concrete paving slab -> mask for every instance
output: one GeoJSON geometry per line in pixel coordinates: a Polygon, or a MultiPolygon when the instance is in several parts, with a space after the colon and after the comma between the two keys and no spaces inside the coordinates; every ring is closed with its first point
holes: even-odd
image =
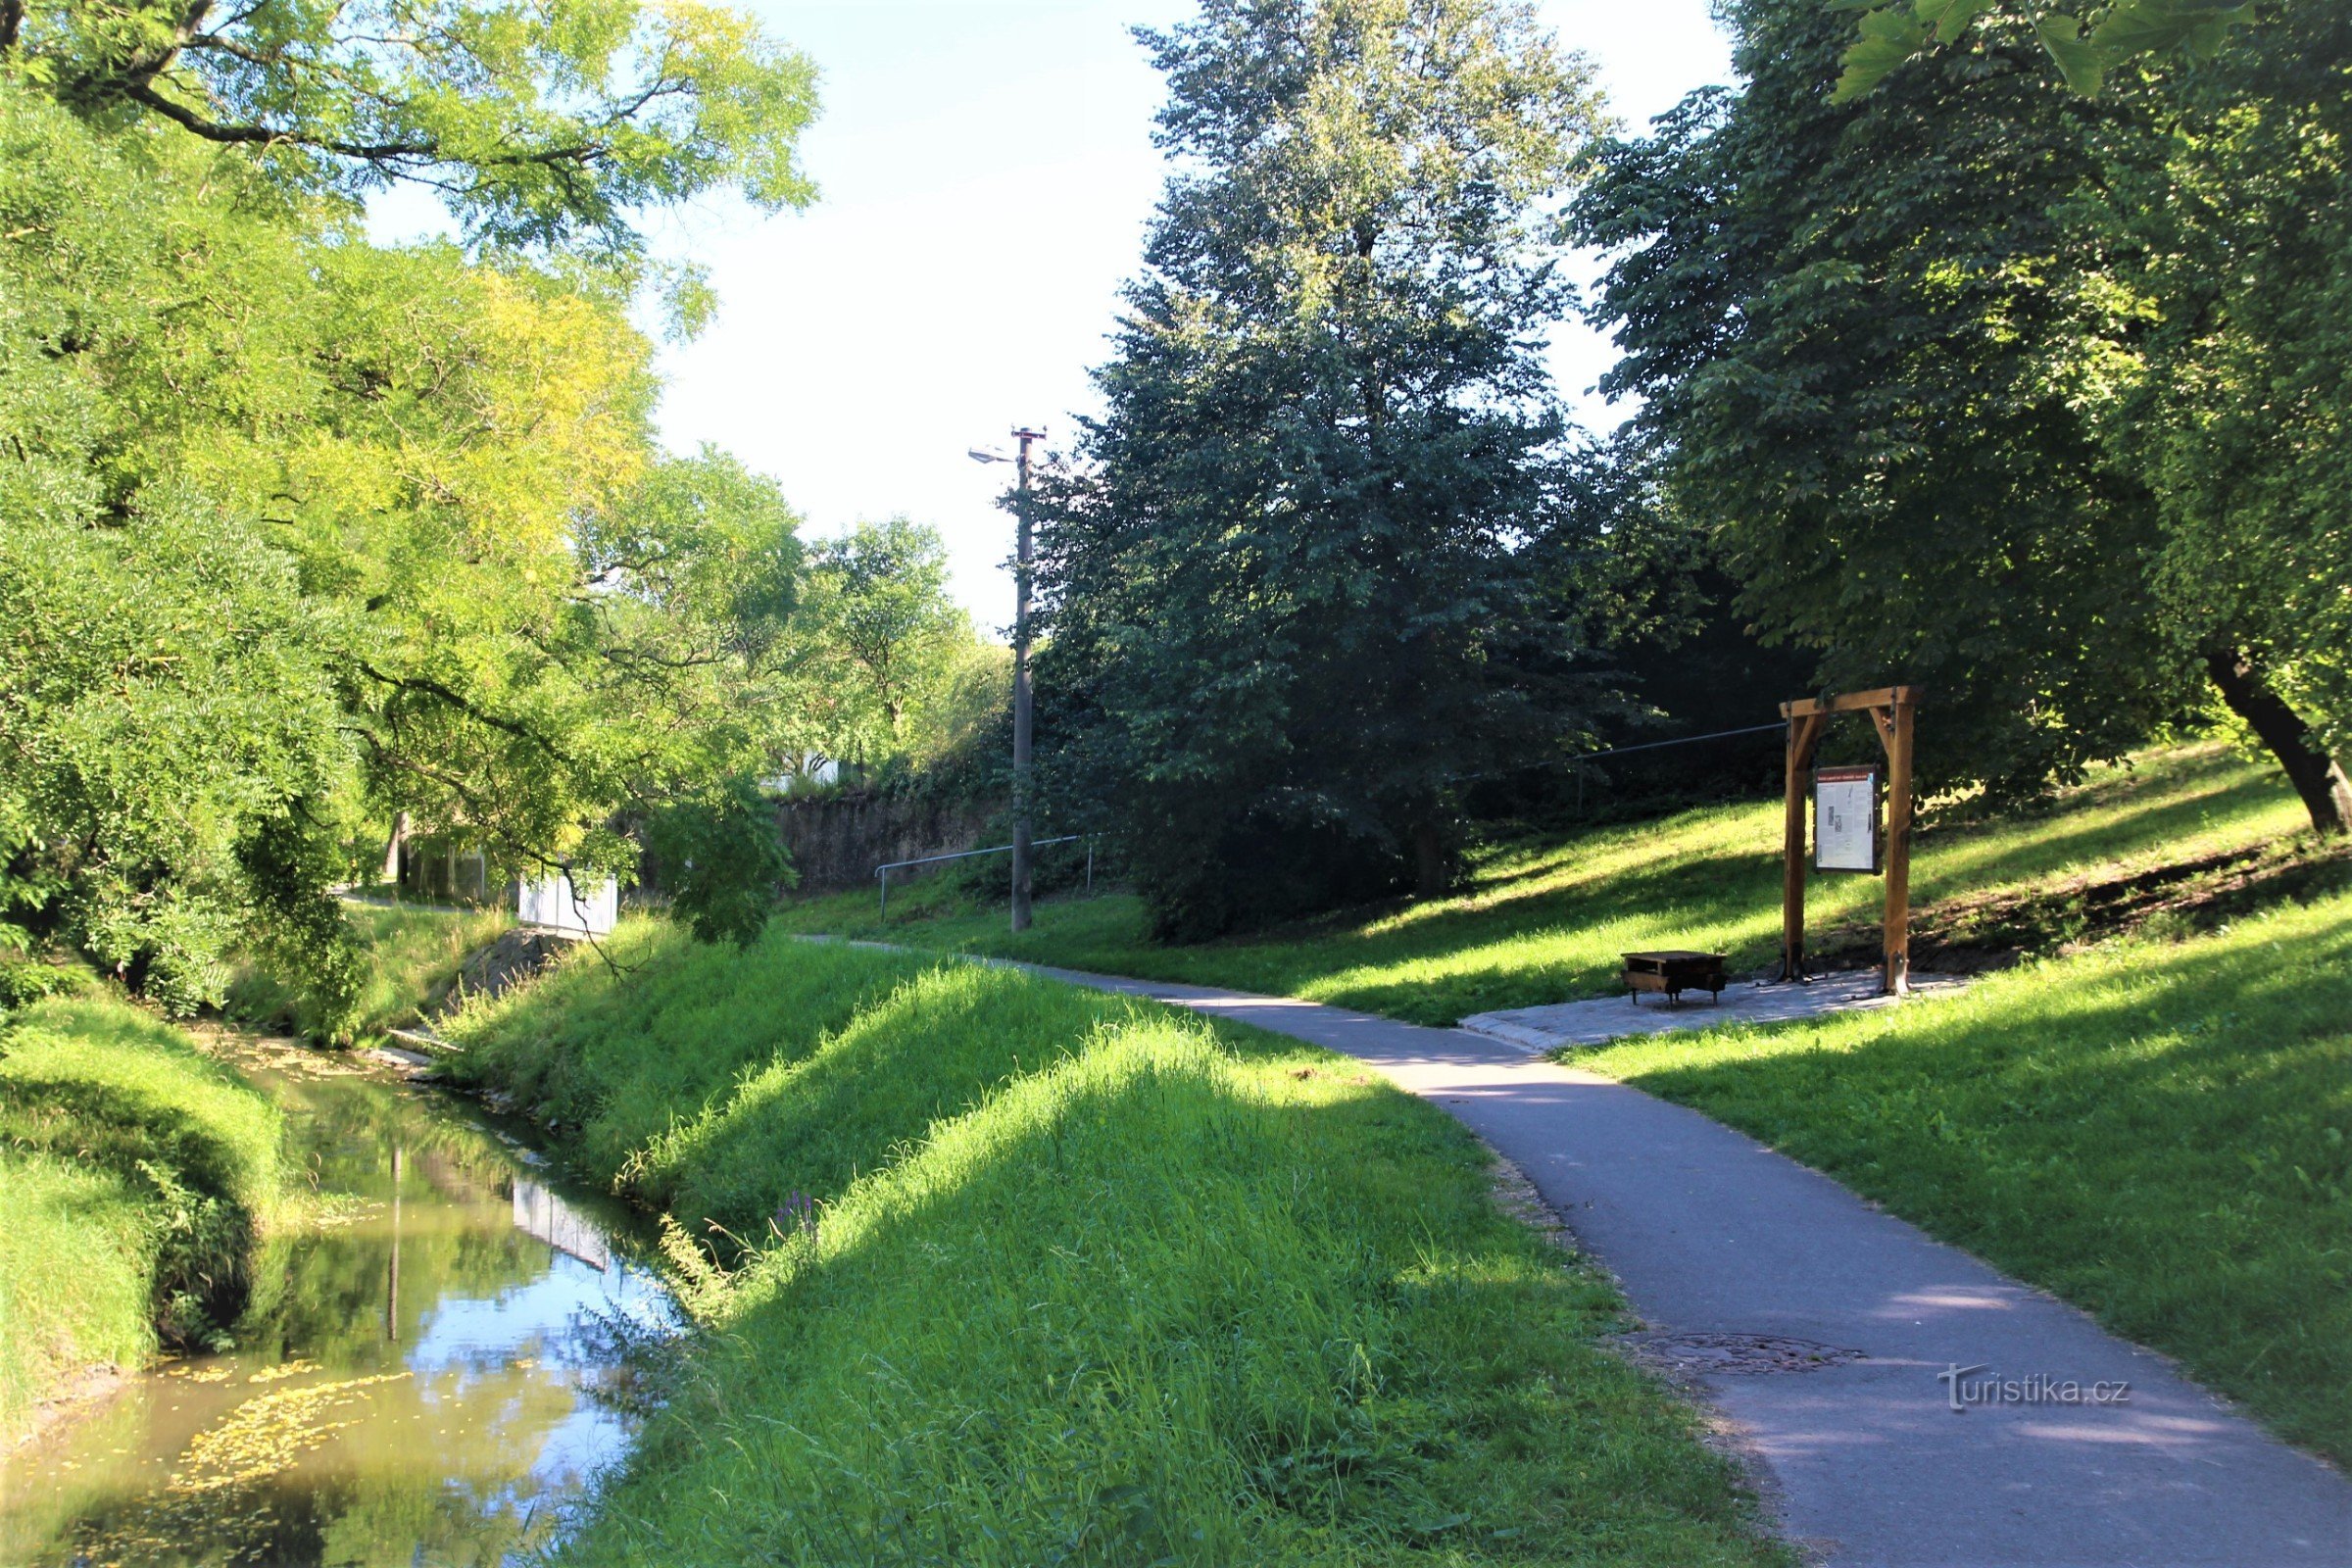
{"type": "MultiPolygon", "coordinates": [[[[1877,970],[1831,972],[1803,982],[1734,982],[1716,1000],[1699,1000],[1701,993],[1686,993],[1686,1001],[1674,1005],[1657,997],[1610,997],[1476,1014],[1461,1019],[1458,1027],[1538,1052],[1601,1044],[1631,1036],[1705,1028],[1731,1023],[1787,1021],[1843,1011],[1883,1008],[1900,1000],[1884,995],[1877,970]]],[[[1968,983],[1962,976],[1917,973],[1911,977],[1912,992],[1920,999],[1956,993],[1968,983]]]]}
{"type": "Polygon", "coordinates": [[[2174,1371],[2162,1357],[2111,1336],[2081,1312],[1878,1210],[1836,1183],[1703,1116],[1593,1074],[1534,1057],[1526,1047],[1460,1029],[1431,1029],[1295,1000],[1041,968],[1069,983],[1146,997],[1312,1042],[1357,1057],[1455,1115],[1519,1166],[1589,1250],[1618,1276],[1634,1308],[1657,1331],[1799,1340],[1853,1354],[1809,1371],[1697,1376],[1758,1464],[1787,1533],[1823,1561],[1854,1568],[2352,1568],[2352,1483],[2317,1459],[2287,1446],[2174,1371]],[[2096,1404],[2059,1401],[2065,1385],[2128,1384],[2123,1398],[2096,1404]],[[1953,1410],[1953,1390],[1989,1379],[2017,1386],[1953,1410]]]}

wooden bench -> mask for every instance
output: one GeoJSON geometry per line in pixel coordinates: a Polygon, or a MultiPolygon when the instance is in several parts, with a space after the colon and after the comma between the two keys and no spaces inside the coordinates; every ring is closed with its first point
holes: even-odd
{"type": "Polygon", "coordinates": [[[1720,995],[1726,984],[1727,955],[1684,950],[1624,953],[1623,981],[1637,1005],[1642,992],[1664,992],[1670,1005],[1679,1004],[1680,995],[1687,990],[1706,990],[1716,1004],[1720,1004],[1720,995]]]}

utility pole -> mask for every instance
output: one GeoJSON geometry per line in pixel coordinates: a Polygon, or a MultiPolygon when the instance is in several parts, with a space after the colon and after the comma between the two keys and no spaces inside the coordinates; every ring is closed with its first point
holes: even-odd
{"type": "MultiPolygon", "coordinates": [[[[1032,729],[1033,710],[1029,660],[1031,645],[1030,625],[1033,576],[1032,521],[1030,508],[1032,443],[1045,438],[1044,430],[1018,426],[1011,433],[1019,443],[1017,461],[1013,710],[1013,756],[1010,929],[1017,934],[1030,928],[1032,921],[1032,846],[1033,834],[1032,729]]],[[[1007,461],[999,454],[975,449],[968,455],[982,463],[1007,461]]]]}
{"type": "Polygon", "coordinates": [[[1011,858],[1010,927],[1015,933],[1027,930],[1032,922],[1032,734],[1033,712],[1030,668],[1033,558],[1030,502],[1031,447],[1045,432],[1022,427],[1012,432],[1019,443],[1017,463],[1016,591],[1014,645],[1013,825],[1011,858]]]}

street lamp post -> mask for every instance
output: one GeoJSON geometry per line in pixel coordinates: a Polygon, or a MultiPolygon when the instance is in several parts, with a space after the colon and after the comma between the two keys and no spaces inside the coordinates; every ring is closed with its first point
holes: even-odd
{"type": "Polygon", "coordinates": [[[993,451],[971,450],[970,457],[983,463],[1017,462],[1013,710],[1013,757],[1010,927],[1015,933],[1027,930],[1032,922],[1032,696],[1029,666],[1033,563],[1030,492],[1032,442],[1044,439],[1044,430],[1019,427],[1011,432],[1019,444],[1017,459],[1009,460],[993,451]]]}

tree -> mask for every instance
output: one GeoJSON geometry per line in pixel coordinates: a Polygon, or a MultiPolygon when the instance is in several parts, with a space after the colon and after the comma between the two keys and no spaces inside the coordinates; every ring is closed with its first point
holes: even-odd
{"type": "Polygon", "coordinates": [[[2339,7],[2297,6],[2233,40],[2219,58],[2156,100],[2167,156],[2155,171],[2114,183],[2116,205],[2142,247],[2141,285],[2161,306],[2143,343],[2144,374],[2112,426],[2115,442],[2158,495],[2165,534],[2154,582],[2181,648],[2204,665],[2228,705],[2278,758],[2323,831],[2352,824],[2352,17],[2339,7]]]}
{"type": "Polygon", "coordinates": [[[1769,638],[1811,650],[1822,687],[1850,690],[1908,680],[1933,688],[1936,718],[1919,739],[1922,783],[2026,795],[2133,746],[2194,694],[2148,583],[2162,542],[2156,498],[2105,435],[2136,373],[2132,346],[2151,306],[2130,283],[2131,247],[2098,193],[2113,168],[2151,154],[2131,107],[2068,96],[2042,80],[2028,31],[1990,25],[1979,50],[1935,56],[1852,105],[1826,101],[1825,71],[1844,42],[1842,20],[1807,0],[1748,0],[1733,14],[1744,90],[1690,98],[1643,140],[1610,146],[1577,215],[1579,232],[1616,257],[1592,316],[1615,330],[1626,355],[1604,385],[1644,399],[1640,423],[1660,445],[1679,505],[1716,532],[1745,612],[1769,638]]]}
{"type": "Polygon", "coordinates": [[[1573,554],[1552,505],[1561,424],[1540,363],[1540,338],[1568,301],[1552,249],[1555,206],[1600,115],[1586,63],[1558,52],[1523,7],[1473,0],[1210,0],[1197,21],[1144,38],[1171,86],[1158,140],[1183,166],[1171,175],[1110,365],[1097,373],[1107,413],[1085,427],[1076,465],[1047,477],[1038,500],[1049,644],[1040,659],[1055,800],[1118,829],[1162,935],[1197,935],[1404,885],[1437,892],[1448,880],[1459,780],[1503,760],[1544,755],[1579,728],[1580,682],[1570,661],[1588,642],[1550,568],[1573,554]]]}
{"type": "Polygon", "coordinates": [[[944,677],[969,622],[947,596],[947,551],[936,530],[896,515],[881,524],[861,520],[848,534],[817,547],[810,581],[813,619],[834,660],[837,675],[864,700],[851,705],[879,716],[879,725],[852,723],[848,730],[860,740],[834,755],[864,760],[859,752],[888,750],[904,738],[909,706],[944,677]]]}
{"type": "Polygon", "coordinates": [[[762,209],[807,205],[814,191],[796,162],[796,141],[815,112],[813,63],[768,40],[739,13],[684,0],[0,0],[0,64],[102,126],[147,120],[220,146],[243,149],[297,191],[357,197],[395,180],[435,189],[477,240],[633,251],[632,213],[728,187],[762,209]]]}
{"type": "MultiPolygon", "coordinates": [[[[434,245],[387,251],[362,243],[332,206],[289,204],[282,177],[244,150],[146,128],[107,130],[0,72],[0,591],[9,634],[0,656],[0,902],[18,939],[71,942],[179,1008],[216,997],[227,947],[242,942],[303,959],[328,994],[351,979],[326,887],[346,873],[354,826],[410,812],[420,824],[488,836],[511,866],[626,867],[621,813],[737,812],[766,738],[753,693],[771,668],[797,590],[796,521],[769,485],[723,459],[661,460],[652,445],[650,345],[625,322],[626,276],[434,245]]],[[[743,933],[757,903],[712,883],[709,928],[743,933]]],[[[717,864],[764,890],[775,878],[759,856],[731,855],[717,864]]]]}
{"type": "Polygon", "coordinates": [[[2342,335],[2325,302],[2345,292],[2341,157],[2346,24],[2323,17],[2245,33],[2186,88],[2082,99],[2040,79],[2032,32],[2012,18],[1984,17],[1976,50],[1933,55],[1850,105],[1826,101],[1818,86],[1837,20],[1809,6],[1755,0],[1738,12],[1748,89],[1689,102],[1648,142],[1613,148],[1580,217],[1586,234],[1620,251],[1599,310],[1629,351],[1613,384],[1645,393],[1644,424],[1666,448],[1684,504],[1715,522],[1746,586],[1741,602],[1772,632],[1819,652],[1824,685],[1921,679],[1936,687],[1937,720],[1921,753],[1926,777],[2024,793],[2131,747],[2206,684],[2278,758],[2322,831],[2342,831],[2352,805],[2342,766],[2342,616],[2352,573],[2327,540],[2341,524],[2342,335]]]}

